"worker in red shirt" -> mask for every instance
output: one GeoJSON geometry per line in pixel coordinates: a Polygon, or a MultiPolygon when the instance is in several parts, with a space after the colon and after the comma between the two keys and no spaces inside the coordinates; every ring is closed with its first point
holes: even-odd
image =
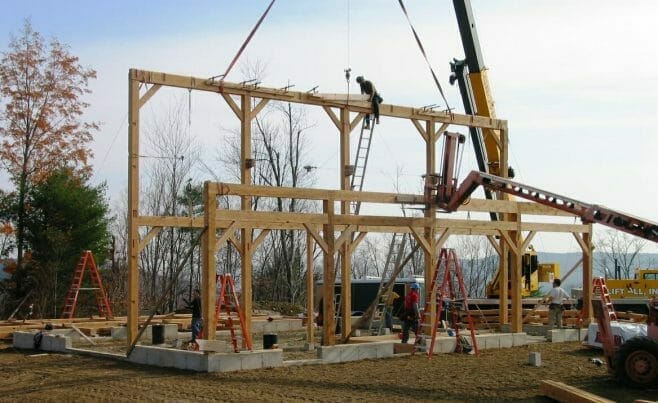
{"type": "Polygon", "coordinates": [[[402,343],[407,343],[409,339],[409,333],[410,329],[413,329],[414,333],[417,333],[418,327],[418,322],[420,318],[419,303],[419,291],[420,287],[418,283],[413,283],[410,287],[410,292],[405,297],[403,314],[401,319],[403,319],[402,328],[402,343]]]}

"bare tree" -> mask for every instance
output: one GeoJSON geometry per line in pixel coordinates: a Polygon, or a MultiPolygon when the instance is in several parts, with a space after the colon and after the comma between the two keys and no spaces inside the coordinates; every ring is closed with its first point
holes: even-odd
{"type": "Polygon", "coordinates": [[[470,297],[480,298],[485,296],[486,285],[492,278],[497,268],[498,258],[491,245],[484,237],[478,236],[462,236],[457,238],[457,244],[456,248],[462,269],[466,290],[470,297]]]}
{"type": "Polygon", "coordinates": [[[601,258],[597,260],[597,264],[602,272],[607,276],[615,276],[616,268],[618,268],[622,278],[633,278],[634,270],[639,264],[639,254],[646,245],[646,240],[616,230],[608,229],[604,233],[600,238],[596,246],[600,253],[601,258]]]}
{"type": "MultiPolygon", "coordinates": [[[[149,163],[145,168],[147,180],[141,208],[148,215],[187,215],[187,206],[180,201],[185,198],[186,179],[190,177],[193,166],[198,161],[199,149],[195,142],[190,139],[186,122],[183,103],[175,100],[164,118],[153,119],[145,129],[147,146],[145,151],[149,163]]],[[[140,256],[140,265],[147,275],[149,286],[145,295],[149,303],[155,301],[166,284],[174,281],[174,273],[186,249],[188,235],[179,228],[171,228],[166,231],[160,231],[146,247],[140,256]]],[[[170,311],[174,310],[182,293],[187,289],[176,282],[166,302],[166,306],[160,308],[170,311]]]]}

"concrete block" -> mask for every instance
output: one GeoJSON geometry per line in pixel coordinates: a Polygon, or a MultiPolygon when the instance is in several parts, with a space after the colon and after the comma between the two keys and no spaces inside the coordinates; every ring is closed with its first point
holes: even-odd
{"type": "Polygon", "coordinates": [[[258,352],[253,352],[245,351],[247,352],[242,352],[237,355],[240,357],[241,363],[241,370],[255,369],[259,369],[263,367],[262,353],[258,352]]]}
{"type": "Polygon", "coordinates": [[[547,338],[550,342],[555,343],[560,343],[565,341],[565,337],[564,332],[562,329],[553,329],[548,331],[547,338]]]}
{"type": "MultiPolygon", "coordinates": [[[[223,372],[238,371],[242,369],[242,360],[239,354],[233,353],[225,353],[223,354],[213,354],[209,356],[209,358],[215,356],[217,357],[217,361],[216,366],[219,372],[223,372]]],[[[209,366],[210,369],[210,363],[209,366]]]]}
{"type": "Polygon", "coordinates": [[[315,349],[315,345],[314,343],[310,343],[306,342],[304,345],[303,350],[306,351],[311,351],[315,349]]]}
{"type": "Polygon", "coordinates": [[[128,361],[133,363],[140,364],[146,364],[147,362],[147,349],[145,346],[141,346],[137,345],[133,350],[128,359],[128,361]]]}
{"type": "Polygon", "coordinates": [[[50,344],[50,351],[65,352],[72,347],[72,341],[70,337],[62,336],[58,336],[47,335],[43,338],[48,340],[50,344]]]}
{"type": "Polygon", "coordinates": [[[498,336],[499,338],[500,348],[509,348],[513,347],[513,335],[511,334],[499,334],[498,336]]]}
{"type": "Polygon", "coordinates": [[[199,372],[208,372],[208,356],[204,353],[193,351],[184,351],[185,361],[185,369],[194,371],[199,372]]]}
{"type": "Polygon", "coordinates": [[[358,360],[371,359],[378,359],[378,346],[373,343],[364,343],[356,345],[357,357],[358,360]]]}
{"type": "Polygon", "coordinates": [[[434,353],[451,353],[455,351],[456,345],[456,339],[453,337],[445,337],[439,338],[435,341],[434,353]]]}
{"type": "Polygon", "coordinates": [[[265,368],[278,367],[283,365],[283,349],[273,349],[271,350],[267,350],[262,352],[262,367],[265,368]]]}
{"type": "MultiPolygon", "coordinates": [[[[112,327],[110,333],[112,339],[117,340],[126,340],[127,336],[127,331],[126,327],[112,327]]],[[[152,341],[152,330],[150,324],[139,339],[141,341],[152,341]]]]}
{"type": "Polygon", "coordinates": [[[199,351],[218,352],[225,352],[227,348],[227,342],[222,340],[213,340],[197,339],[196,341],[199,346],[199,351]]]}
{"type": "Polygon", "coordinates": [[[529,355],[529,364],[532,366],[538,367],[541,366],[541,356],[539,352],[531,352],[529,355]]]}
{"type": "Polygon", "coordinates": [[[13,347],[20,349],[34,349],[34,336],[37,332],[36,331],[32,332],[19,331],[15,331],[13,334],[13,347]]]}
{"type": "Polygon", "coordinates": [[[341,362],[341,353],[337,346],[321,346],[318,350],[318,358],[322,359],[324,363],[336,363],[341,362]]]}
{"type": "Polygon", "coordinates": [[[500,340],[497,334],[487,334],[485,335],[481,335],[477,337],[478,341],[478,345],[479,349],[500,349],[500,340]]]}
{"type": "Polygon", "coordinates": [[[393,356],[394,354],[394,345],[397,343],[393,341],[384,341],[386,342],[381,342],[375,343],[377,354],[377,358],[388,358],[393,356]]]}
{"type": "Polygon", "coordinates": [[[359,356],[358,351],[361,344],[356,344],[354,345],[345,345],[337,346],[340,350],[340,361],[342,362],[355,361],[359,360],[359,356]]]}
{"type": "Polygon", "coordinates": [[[513,333],[512,335],[513,341],[513,345],[514,347],[518,346],[522,346],[527,344],[527,334],[525,333],[513,333]]]}

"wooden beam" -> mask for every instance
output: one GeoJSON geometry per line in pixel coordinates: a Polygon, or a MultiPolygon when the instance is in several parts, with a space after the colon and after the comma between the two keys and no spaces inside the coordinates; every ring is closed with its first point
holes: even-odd
{"type": "Polygon", "coordinates": [[[559,402],[580,403],[613,403],[615,402],[591,393],[563,383],[551,380],[542,380],[540,383],[540,390],[543,395],[559,402]]]}
{"type": "Polygon", "coordinates": [[[162,86],[163,85],[156,84],[151,86],[147,91],[139,100],[139,108],[141,109],[152,97],[162,86]]]}
{"type": "Polygon", "coordinates": [[[325,253],[329,252],[328,251],[328,246],[324,240],[312,225],[307,224],[303,224],[304,227],[307,231],[313,238],[323,251],[325,253]]]}
{"type": "MultiPolygon", "coordinates": [[[[241,254],[243,254],[242,246],[240,240],[236,240],[235,235],[237,235],[233,232],[231,232],[228,238],[228,242],[233,245],[236,250],[241,254]]],[[[218,248],[222,247],[218,244],[218,248]]]]}
{"type": "Polygon", "coordinates": [[[217,191],[219,195],[252,196],[259,197],[309,199],[314,200],[355,201],[377,203],[384,203],[397,204],[401,203],[410,204],[425,204],[423,195],[404,194],[377,192],[354,191],[348,190],[330,190],[303,188],[260,186],[256,186],[228,183],[216,183],[217,191]]]}
{"type": "Polygon", "coordinates": [[[140,188],[139,181],[139,167],[140,142],[139,135],[140,123],[139,108],[140,104],[139,91],[139,83],[131,78],[138,74],[132,68],[129,72],[128,119],[128,220],[128,243],[127,247],[128,263],[127,322],[127,345],[131,346],[136,339],[138,334],[139,302],[139,269],[138,265],[139,255],[139,229],[135,218],[139,216],[139,192],[140,188]]]}
{"type": "Polygon", "coordinates": [[[337,93],[316,93],[311,95],[326,100],[349,101],[368,101],[369,95],[365,94],[361,94],[353,93],[355,94],[337,93]]]}
{"type": "Polygon", "coordinates": [[[306,288],[307,294],[306,317],[306,324],[307,342],[310,348],[314,345],[315,338],[314,334],[315,320],[314,287],[314,268],[313,245],[313,238],[307,231],[306,238],[306,288]]]}
{"type": "Polygon", "coordinates": [[[233,221],[229,226],[228,228],[224,229],[220,237],[216,240],[215,247],[216,249],[220,249],[223,245],[225,242],[229,241],[230,237],[234,236],[233,233],[237,228],[237,222],[233,221]]]}
{"type": "Polygon", "coordinates": [[[352,235],[355,231],[356,227],[355,225],[350,225],[345,229],[344,229],[339,237],[336,241],[335,245],[336,249],[340,249],[343,245],[344,243],[349,241],[352,237],[352,235]]]}
{"type": "Polygon", "coordinates": [[[367,234],[367,232],[363,231],[364,232],[359,232],[359,233],[350,245],[350,253],[353,253],[354,251],[365,237],[367,234]]]}
{"type": "Polygon", "coordinates": [[[500,229],[499,234],[501,237],[505,242],[510,249],[511,252],[516,255],[518,253],[516,249],[516,245],[507,231],[501,230],[500,229]]]}
{"type": "Polygon", "coordinates": [[[242,113],[239,106],[238,106],[230,94],[222,93],[221,95],[227,103],[230,108],[240,120],[242,117],[242,113]]]}
{"type": "MultiPolygon", "coordinates": [[[[276,88],[248,86],[237,83],[224,82],[220,83],[200,78],[159,72],[131,69],[130,79],[143,83],[160,84],[166,86],[235,95],[244,95],[248,94],[252,97],[321,106],[345,107],[354,112],[370,113],[371,104],[366,101],[342,101],[325,99],[306,92],[288,91],[276,88]]],[[[507,126],[507,121],[481,116],[463,115],[452,112],[438,111],[432,111],[424,109],[386,104],[381,104],[380,109],[381,116],[432,121],[454,124],[462,126],[501,129],[507,126]]]]}
{"type": "Polygon", "coordinates": [[[425,253],[432,253],[432,247],[427,241],[422,233],[417,229],[413,227],[409,227],[413,236],[423,249],[425,253]]]}
{"type": "Polygon", "coordinates": [[[251,116],[254,117],[268,104],[269,100],[267,99],[261,99],[251,112],[251,116]]]}
{"type": "Polygon", "coordinates": [[[254,250],[260,246],[260,245],[271,231],[270,229],[263,229],[257,237],[252,243],[252,247],[254,250]]]}
{"type": "Polygon", "coordinates": [[[535,231],[530,231],[526,237],[523,241],[521,246],[520,251],[522,254],[527,250],[530,244],[536,233],[535,231]]]}
{"type": "MultiPolygon", "coordinates": [[[[323,225],[323,232],[324,240],[327,250],[324,254],[323,259],[323,345],[335,345],[336,341],[335,332],[336,318],[336,309],[334,300],[335,292],[334,287],[336,275],[335,272],[335,265],[334,228],[331,218],[327,224],[323,225]]],[[[330,218],[334,216],[334,202],[326,199],[323,203],[323,213],[327,214],[330,218]]]]}
{"type": "Polygon", "coordinates": [[[444,131],[446,131],[449,126],[449,124],[448,123],[443,123],[436,131],[435,133],[435,137],[437,137],[441,135],[444,131]]]}
{"type": "Polygon", "coordinates": [[[162,227],[152,227],[144,237],[139,243],[137,250],[138,254],[139,253],[143,250],[153,237],[154,237],[161,231],[162,227]]]}
{"type": "Polygon", "coordinates": [[[350,124],[350,132],[354,130],[356,127],[366,115],[366,114],[362,112],[357,114],[350,124]]]}
{"type": "Polygon", "coordinates": [[[588,255],[590,254],[589,247],[581,237],[578,233],[574,232],[572,234],[575,239],[579,245],[584,255],[588,255]]]}
{"type": "Polygon", "coordinates": [[[570,224],[548,223],[521,223],[521,229],[524,231],[552,232],[588,232],[588,226],[581,224],[570,224]]]}
{"type": "Polygon", "coordinates": [[[490,243],[498,255],[500,258],[502,254],[502,252],[500,246],[500,245],[493,235],[489,235],[485,237],[487,238],[487,239],[490,243]]]}
{"type": "MultiPolygon", "coordinates": [[[[252,288],[252,264],[253,254],[251,249],[253,238],[253,234],[251,229],[242,228],[241,231],[241,285],[240,302],[243,313],[244,325],[243,329],[247,334],[251,334],[253,306],[252,288]]],[[[251,110],[252,98],[252,94],[247,93],[242,95],[241,100],[241,110],[242,114],[240,127],[241,133],[240,158],[241,184],[248,186],[252,184],[252,164],[248,163],[253,160],[252,149],[252,120],[256,112],[251,110]]],[[[241,197],[240,208],[242,212],[247,212],[251,211],[253,206],[251,197],[245,195],[241,197]]],[[[266,102],[266,98],[259,97],[261,100],[258,106],[262,108],[266,102]]],[[[245,338],[242,338],[242,347],[245,348],[245,338]]]]}
{"type": "Polygon", "coordinates": [[[452,233],[451,229],[448,227],[441,232],[435,243],[435,250],[440,250],[443,246],[444,244],[452,233]]]}
{"type": "Polygon", "coordinates": [[[204,324],[202,332],[203,339],[214,340],[215,338],[216,319],[215,314],[216,292],[216,233],[217,227],[215,226],[217,210],[215,187],[210,184],[207,180],[204,184],[204,223],[208,227],[202,237],[202,263],[201,296],[202,304],[201,311],[204,324]]]}
{"type": "Polygon", "coordinates": [[[414,126],[420,134],[425,141],[426,142],[430,141],[429,140],[427,133],[418,120],[414,119],[409,120],[411,121],[414,126]]]}
{"type": "Polygon", "coordinates": [[[331,120],[337,128],[339,130],[341,129],[341,125],[340,121],[334,112],[331,108],[327,106],[323,106],[323,108],[331,120]]]}

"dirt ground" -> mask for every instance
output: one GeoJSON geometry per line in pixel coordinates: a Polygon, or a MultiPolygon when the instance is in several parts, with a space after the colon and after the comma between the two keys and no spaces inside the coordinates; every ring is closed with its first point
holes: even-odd
{"type": "Polygon", "coordinates": [[[543,379],[557,380],[619,402],[630,402],[636,399],[657,399],[658,390],[638,390],[626,388],[613,381],[607,374],[605,366],[599,367],[588,361],[594,357],[602,358],[600,352],[587,349],[576,343],[541,343],[512,349],[484,350],[479,357],[460,354],[439,354],[428,360],[425,355],[405,356],[382,360],[370,360],[329,365],[313,365],[224,373],[200,373],[135,365],[116,360],[73,355],[47,354],[15,350],[7,345],[0,345],[0,401],[62,400],[101,400],[124,401],[130,400],[255,401],[412,401],[516,401],[547,402],[552,400],[540,395],[539,382],[543,379]],[[529,352],[541,353],[542,367],[528,366],[529,352]]]}

